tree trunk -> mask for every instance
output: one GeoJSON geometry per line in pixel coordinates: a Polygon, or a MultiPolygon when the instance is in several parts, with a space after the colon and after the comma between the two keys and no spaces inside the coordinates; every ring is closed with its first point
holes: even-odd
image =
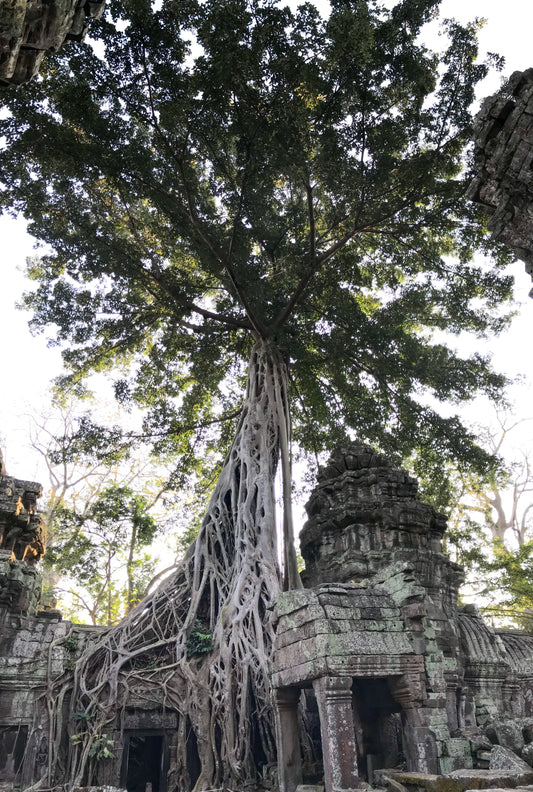
{"type": "MultiPolygon", "coordinates": [[[[198,535],[174,573],[118,625],[110,630],[76,664],[70,712],[85,711],[86,735],[71,749],[68,781],[77,787],[86,780],[87,758],[97,736],[108,732],[132,690],[154,698],[179,711],[179,730],[189,738],[180,741],[177,766],[173,782],[179,789],[209,789],[223,785],[237,787],[256,781],[260,766],[276,760],[268,670],[273,638],[270,609],[281,587],[277,560],[274,483],[280,448],[284,455],[283,473],[287,476],[290,429],[287,405],[287,372],[279,351],[266,342],[256,342],[250,358],[246,397],[235,437],[198,535]],[[200,776],[191,780],[187,763],[187,748],[198,751],[200,776]]],[[[288,516],[284,519],[286,542],[291,542],[291,522],[288,516]]],[[[294,584],[298,581],[293,568],[285,571],[294,584]]],[[[290,499],[290,484],[284,488],[284,501],[290,499]]]]}

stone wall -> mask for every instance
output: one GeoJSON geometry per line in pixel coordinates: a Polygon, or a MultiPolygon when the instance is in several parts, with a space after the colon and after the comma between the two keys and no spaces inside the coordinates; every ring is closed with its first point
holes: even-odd
{"type": "Polygon", "coordinates": [[[45,549],[45,531],[41,518],[36,511],[36,503],[41,494],[41,484],[18,479],[5,475],[5,471],[0,476],[0,551],[8,551],[15,559],[22,560],[30,564],[34,564],[43,556],[45,549]]]}
{"type": "Polygon", "coordinates": [[[43,696],[49,681],[71,669],[75,658],[92,634],[91,628],[62,621],[60,612],[41,607],[42,579],[36,564],[44,553],[46,537],[45,525],[37,511],[37,500],[42,491],[39,484],[7,476],[0,458],[0,784],[14,784],[23,789],[38,781],[47,769],[48,755],[48,721],[43,696]]]}
{"type": "Polygon", "coordinates": [[[476,175],[468,191],[468,198],[487,207],[490,212],[489,228],[494,238],[509,245],[526,264],[526,271],[533,275],[533,68],[522,72],[515,72],[499,92],[484,101],[475,121],[474,134],[476,175]]]}

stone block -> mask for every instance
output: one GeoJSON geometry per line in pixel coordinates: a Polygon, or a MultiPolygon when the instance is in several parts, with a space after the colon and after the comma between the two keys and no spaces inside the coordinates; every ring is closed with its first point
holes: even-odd
{"type": "Polygon", "coordinates": [[[296,787],[295,792],[324,792],[324,785],[315,785],[301,784],[296,787]]]}
{"type": "Polygon", "coordinates": [[[485,728],[485,732],[492,742],[507,749],[516,754],[520,754],[524,746],[524,739],[522,731],[520,727],[516,722],[499,720],[493,722],[485,728]]]}
{"type": "Polygon", "coordinates": [[[508,770],[518,773],[527,773],[531,771],[530,765],[514,752],[508,748],[501,745],[495,745],[492,749],[490,759],[489,770],[508,770]]]}
{"type": "Polygon", "coordinates": [[[316,593],[313,590],[307,589],[301,590],[294,590],[282,593],[277,597],[275,608],[275,612],[278,617],[289,614],[302,608],[307,607],[313,603],[318,604],[316,593]]]}
{"type": "Polygon", "coordinates": [[[516,788],[517,786],[531,784],[533,781],[533,770],[529,769],[529,773],[517,774],[511,771],[499,770],[466,769],[456,770],[448,774],[443,780],[443,784],[437,792],[445,792],[446,788],[445,782],[451,779],[459,785],[456,788],[458,792],[462,792],[467,789],[490,789],[495,787],[512,788],[516,788]]]}
{"type": "Polygon", "coordinates": [[[530,766],[533,767],[533,744],[530,743],[523,748],[521,755],[522,759],[530,766]]]}
{"type": "Polygon", "coordinates": [[[280,634],[289,630],[295,630],[307,623],[319,619],[323,619],[325,615],[324,609],[317,603],[312,602],[307,606],[303,606],[287,614],[280,617],[277,627],[277,632],[280,634]]]}

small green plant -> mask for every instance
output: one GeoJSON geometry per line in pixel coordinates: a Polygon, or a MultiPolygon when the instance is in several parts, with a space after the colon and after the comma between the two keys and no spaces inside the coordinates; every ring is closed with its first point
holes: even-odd
{"type": "Polygon", "coordinates": [[[196,620],[190,633],[187,639],[185,648],[187,657],[203,654],[211,651],[213,647],[213,631],[203,624],[200,620],[196,620]]]}
{"type": "MultiPolygon", "coordinates": [[[[106,733],[101,735],[96,735],[93,739],[89,749],[89,756],[97,761],[114,757],[114,740],[109,738],[106,733]]],[[[88,737],[87,732],[73,734],[70,739],[74,745],[81,744],[88,737]]]]}
{"type": "Polygon", "coordinates": [[[64,666],[66,670],[73,670],[74,666],[75,654],[78,648],[79,644],[79,636],[75,634],[70,634],[64,639],[63,644],[66,651],[66,655],[64,661],[64,666]]]}
{"type": "Polygon", "coordinates": [[[78,649],[79,643],[79,636],[75,634],[70,634],[64,641],[64,645],[68,653],[74,653],[78,649]]]}
{"type": "Polygon", "coordinates": [[[109,738],[106,733],[95,737],[89,750],[89,756],[95,758],[97,761],[114,757],[114,740],[109,738]]]}
{"type": "Polygon", "coordinates": [[[90,721],[94,719],[94,713],[90,713],[83,711],[76,711],[74,718],[77,721],[82,722],[86,724],[90,721]]]}

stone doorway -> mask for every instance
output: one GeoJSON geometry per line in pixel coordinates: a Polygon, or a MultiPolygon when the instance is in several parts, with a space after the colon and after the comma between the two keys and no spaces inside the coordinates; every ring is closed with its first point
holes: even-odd
{"type": "Polygon", "coordinates": [[[121,784],[128,792],[166,792],[166,776],[168,765],[168,753],[166,736],[162,733],[146,732],[133,732],[125,735],[121,784]]]}
{"type": "Polygon", "coordinates": [[[396,767],[405,760],[403,749],[403,731],[401,717],[401,705],[393,698],[387,678],[354,678],[352,685],[352,706],[357,748],[357,757],[360,776],[372,783],[373,770],[396,767]]]}

